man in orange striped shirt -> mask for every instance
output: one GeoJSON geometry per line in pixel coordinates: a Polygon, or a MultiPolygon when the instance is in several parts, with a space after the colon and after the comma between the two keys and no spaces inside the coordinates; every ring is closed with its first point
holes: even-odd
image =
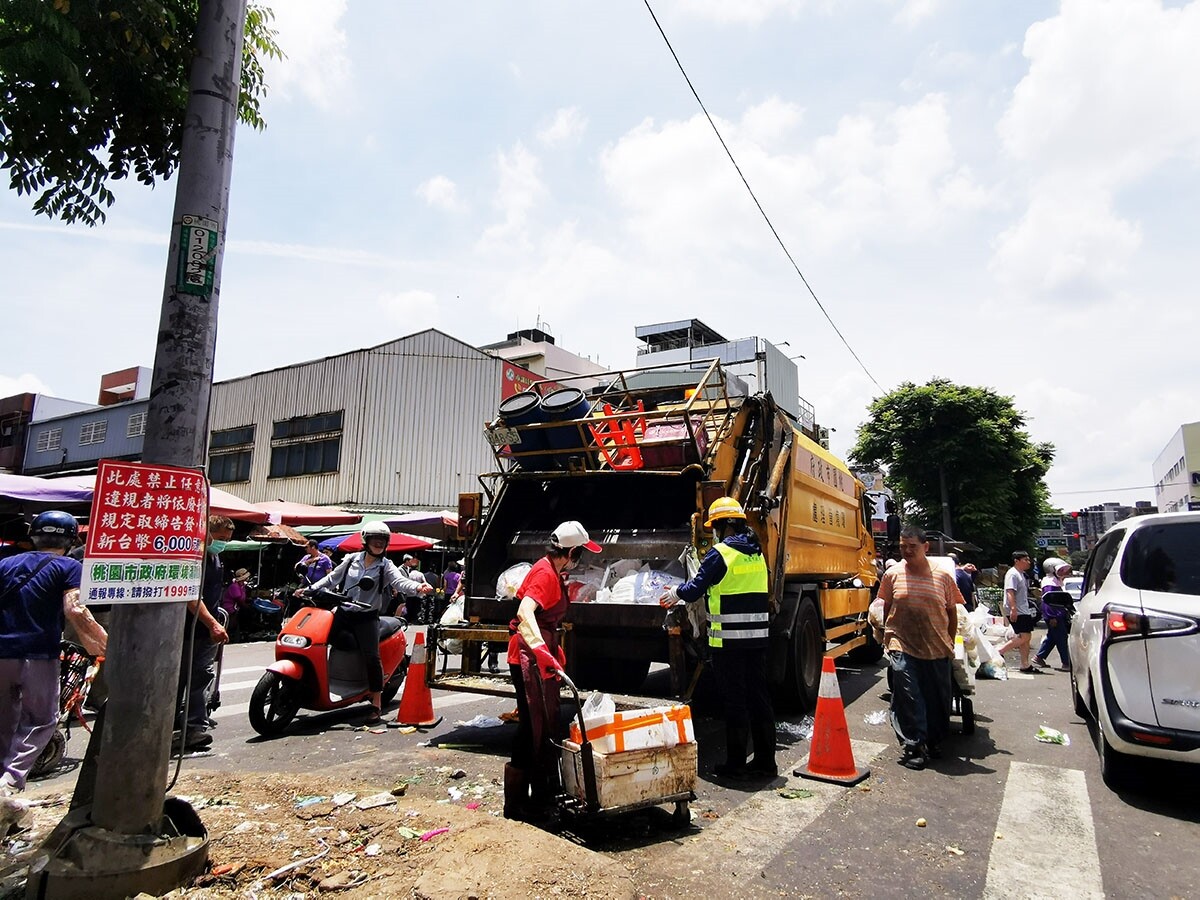
{"type": "Polygon", "coordinates": [[[948,733],[951,702],[951,663],[957,626],[957,605],[962,598],[951,572],[933,568],[927,558],[928,544],[923,529],[908,524],[901,531],[900,548],[903,561],[885,572],[877,595],[884,600],[884,645],[891,667],[891,723],[904,749],[900,764],[917,771],[926,767],[929,757],[940,758],[939,743],[948,733]]]}

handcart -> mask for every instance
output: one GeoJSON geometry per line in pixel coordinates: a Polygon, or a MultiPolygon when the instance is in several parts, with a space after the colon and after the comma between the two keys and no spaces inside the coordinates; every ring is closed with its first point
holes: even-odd
{"type": "Polygon", "coordinates": [[[965,657],[961,638],[956,644],[956,652],[952,662],[951,693],[951,715],[960,717],[962,722],[961,733],[965,735],[973,734],[975,730],[975,718],[972,698],[975,692],[975,678],[971,667],[965,657]]]}
{"type": "Polygon", "coordinates": [[[579,692],[569,677],[560,671],[560,676],[574,697],[581,741],[577,743],[567,739],[560,744],[563,793],[560,797],[560,808],[565,815],[584,817],[603,817],[658,805],[675,804],[671,823],[679,829],[690,824],[689,803],[694,800],[698,769],[697,745],[693,740],[670,747],[655,747],[611,753],[595,751],[587,733],[579,692]]]}

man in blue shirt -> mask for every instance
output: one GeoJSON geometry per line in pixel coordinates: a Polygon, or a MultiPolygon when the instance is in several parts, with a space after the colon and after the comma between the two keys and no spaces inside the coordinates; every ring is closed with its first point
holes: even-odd
{"type": "Polygon", "coordinates": [[[72,547],[78,531],[74,517],[63,511],[48,511],[35,518],[30,532],[34,550],[0,561],[0,766],[0,792],[6,795],[24,790],[27,775],[54,733],[59,713],[59,679],[61,640],[66,620],[72,623],[86,651],[96,656],[105,653],[107,635],[82,603],[79,590],[82,568],[79,562],[64,555],[72,547]]]}

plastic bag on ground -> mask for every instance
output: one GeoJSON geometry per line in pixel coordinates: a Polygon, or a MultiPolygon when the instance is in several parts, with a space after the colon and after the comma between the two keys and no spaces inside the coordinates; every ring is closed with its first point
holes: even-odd
{"type": "Polygon", "coordinates": [[[985,662],[980,664],[976,672],[977,679],[986,680],[996,680],[1007,681],[1008,677],[1006,668],[1002,662],[985,662]]]}
{"type": "Polygon", "coordinates": [[[504,726],[504,721],[497,717],[488,716],[480,714],[470,720],[462,721],[457,721],[456,725],[462,727],[488,728],[504,726]]]}
{"type": "Polygon", "coordinates": [[[1066,746],[1070,746],[1070,739],[1067,734],[1058,730],[1041,725],[1036,733],[1035,739],[1040,742],[1056,744],[1066,746]]]}
{"type": "Polygon", "coordinates": [[[776,721],[776,728],[777,734],[781,734],[789,738],[796,740],[811,740],[813,731],[814,721],[812,716],[806,716],[798,723],[794,723],[783,721],[776,721]]]}
{"type": "Polygon", "coordinates": [[[863,716],[865,724],[875,726],[882,725],[887,723],[889,714],[887,710],[878,710],[867,713],[863,716]]]}

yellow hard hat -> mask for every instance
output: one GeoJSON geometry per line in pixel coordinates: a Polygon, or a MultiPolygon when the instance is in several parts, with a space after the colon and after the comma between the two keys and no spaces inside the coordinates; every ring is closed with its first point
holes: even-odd
{"type": "Polygon", "coordinates": [[[715,522],[722,519],[746,519],[744,510],[740,503],[731,497],[722,497],[712,503],[708,511],[708,519],[705,523],[705,528],[712,528],[715,522]]]}

